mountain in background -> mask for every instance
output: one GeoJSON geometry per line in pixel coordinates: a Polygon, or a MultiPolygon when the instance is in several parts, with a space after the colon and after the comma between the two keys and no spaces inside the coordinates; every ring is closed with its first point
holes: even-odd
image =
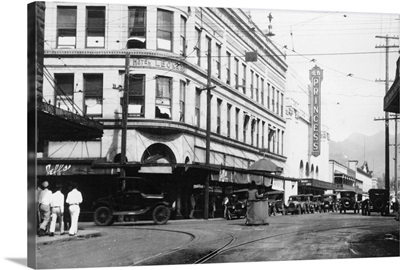
{"type": "MultiPolygon", "coordinates": [[[[385,170],[385,132],[383,131],[374,135],[368,136],[357,133],[352,134],[350,137],[340,142],[330,141],[329,150],[330,151],[329,158],[347,166],[348,160],[356,160],[360,163],[356,166],[360,167],[366,160],[371,171],[372,169],[374,177],[381,177],[385,170]]],[[[390,146],[390,171],[392,175],[394,164],[393,158],[394,156],[394,147],[390,146]]],[[[393,144],[394,140],[394,136],[390,136],[390,143],[393,144]]]]}

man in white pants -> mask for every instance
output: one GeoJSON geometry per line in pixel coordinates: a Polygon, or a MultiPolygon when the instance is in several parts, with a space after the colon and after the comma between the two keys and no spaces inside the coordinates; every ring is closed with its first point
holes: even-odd
{"type": "Polygon", "coordinates": [[[77,189],[77,185],[76,183],[72,183],[72,190],[68,193],[66,201],[67,204],[69,204],[69,210],[71,218],[71,225],[69,231],[69,235],[72,236],[76,235],[78,231],[78,222],[80,211],[80,209],[79,204],[83,202],[81,191],[80,193],[77,189]]]}
{"type": "Polygon", "coordinates": [[[49,236],[54,236],[56,225],[57,217],[59,220],[60,228],[60,232],[62,236],[64,233],[64,223],[63,219],[64,211],[64,196],[61,192],[62,188],[61,184],[57,184],[56,186],[57,190],[56,192],[52,194],[51,209],[51,215],[50,232],[49,236]]]}

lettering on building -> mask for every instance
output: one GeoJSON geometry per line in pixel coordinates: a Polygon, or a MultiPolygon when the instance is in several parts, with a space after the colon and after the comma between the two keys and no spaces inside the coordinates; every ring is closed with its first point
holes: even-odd
{"type": "Polygon", "coordinates": [[[131,58],[130,61],[130,66],[135,68],[139,67],[148,68],[154,68],[172,70],[183,72],[185,72],[186,68],[179,62],[158,59],[144,58],[131,58]]]}
{"type": "Polygon", "coordinates": [[[310,70],[311,90],[311,121],[312,143],[312,155],[316,157],[320,155],[321,151],[321,82],[323,78],[323,70],[317,66],[316,66],[310,70]]]}
{"type": "Polygon", "coordinates": [[[71,165],[59,164],[55,164],[53,168],[51,164],[47,165],[46,166],[46,175],[62,175],[62,173],[68,171],[71,167],[71,165]]]}

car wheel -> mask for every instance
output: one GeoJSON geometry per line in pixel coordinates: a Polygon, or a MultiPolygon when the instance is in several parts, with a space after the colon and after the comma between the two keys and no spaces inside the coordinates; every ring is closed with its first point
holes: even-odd
{"type": "Polygon", "coordinates": [[[162,225],[166,223],[169,220],[170,216],[170,209],[167,207],[163,205],[160,205],[155,208],[154,209],[152,214],[153,220],[155,224],[162,225]]]}
{"type": "Polygon", "coordinates": [[[94,221],[96,225],[101,226],[107,226],[112,224],[113,222],[113,217],[112,212],[110,208],[105,206],[103,206],[98,208],[97,208],[94,213],[94,221]]]}

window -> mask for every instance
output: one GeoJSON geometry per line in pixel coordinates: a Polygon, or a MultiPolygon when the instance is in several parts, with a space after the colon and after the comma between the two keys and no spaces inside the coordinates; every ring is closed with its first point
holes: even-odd
{"type": "Polygon", "coordinates": [[[157,10],[157,49],[169,51],[172,51],[173,29],[173,13],[169,11],[162,10],[158,9],[160,10],[157,10]]]}
{"type": "Polygon", "coordinates": [[[167,77],[160,77],[162,76],[156,78],[156,112],[155,114],[156,118],[171,119],[171,100],[172,79],[167,77]]]}
{"type": "Polygon", "coordinates": [[[141,49],[142,48],[146,48],[146,7],[129,7],[129,11],[128,28],[129,29],[127,47],[128,49],[135,48],[141,49]]]}
{"type": "Polygon", "coordinates": [[[74,74],[54,74],[55,81],[56,87],[55,86],[56,91],[55,96],[55,106],[65,110],[72,110],[73,107],[72,104],[74,89],[74,74]]]}
{"type": "Polygon", "coordinates": [[[186,90],[186,82],[182,80],[180,82],[180,88],[179,105],[179,121],[184,122],[185,120],[185,108],[186,90]]]}
{"type": "Polygon", "coordinates": [[[129,81],[128,104],[128,116],[139,117],[144,117],[145,95],[145,75],[141,74],[133,74],[129,76],[129,81]]]}
{"type": "Polygon", "coordinates": [[[237,108],[236,110],[235,119],[235,137],[237,141],[239,138],[239,117],[240,109],[237,108]]]}
{"type": "Polygon", "coordinates": [[[276,150],[277,152],[275,153],[280,154],[280,134],[281,136],[280,131],[280,129],[277,130],[276,143],[276,150]]]}
{"type": "Polygon", "coordinates": [[[231,54],[228,52],[226,52],[227,59],[226,68],[226,83],[229,84],[231,83],[231,54]]]}
{"type": "Polygon", "coordinates": [[[230,137],[231,135],[231,111],[232,105],[228,104],[227,105],[227,137],[230,137]]]}
{"type": "Polygon", "coordinates": [[[197,28],[195,30],[196,36],[195,38],[197,42],[194,49],[196,51],[197,65],[200,66],[201,62],[201,30],[197,28]]]}
{"type": "Polygon", "coordinates": [[[256,84],[255,89],[256,101],[259,102],[259,75],[256,74],[256,84]]]}
{"type": "Polygon", "coordinates": [[[235,89],[237,89],[238,91],[239,85],[239,61],[236,57],[234,60],[235,62],[235,70],[234,77],[235,83],[234,81],[235,85],[235,89]]]}
{"type": "Polygon", "coordinates": [[[251,123],[251,145],[254,145],[254,140],[256,125],[256,120],[253,120],[251,123]]]}
{"type": "Polygon", "coordinates": [[[76,32],[77,24],[76,26],[77,16],[77,8],[68,6],[62,7],[64,6],[58,6],[57,9],[57,48],[75,48],[76,44],[76,38],[77,30],[76,32]]]}
{"type": "Polygon", "coordinates": [[[200,116],[201,98],[201,91],[202,90],[196,89],[195,106],[195,123],[197,127],[200,127],[200,116]]]}
{"type": "Polygon", "coordinates": [[[254,71],[252,70],[250,70],[251,75],[250,78],[251,78],[250,85],[250,96],[253,100],[254,96],[254,71]]]}
{"type": "Polygon", "coordinates": [[[271,108],[274,113],[275,111],[275,87],[272,87],[272,91],[271,104],[271,108]]]}
{"type": "Polygon", "coordinates": [[[216,129],[217,134],[221,134],[221,112],[222,100],[218,99],[217,100],[217,131],[216,129]]]}
{"type": "Polygon", "coordinates": [[[216,45],[216,51],[217,55],[216,60],[216,70],[217,70],[216,72],[217,78],[221,79],[221,45],[217,44],[216,45]]]}
{"type": "Polygon", "coordinates": [[[279,110],[280,108],[279,103],[280,97],[278,89],[276,92],[276,112],[279,116],[279,110]]]}
{"type": "Polygon", "coordinates": [[[284,132],[282,129],[281,134],[281,154],[283,155],[284,154],[283,152],[284,148],[283,150],[284,140],[284,132]]]}
{"type": "Polygon", "coordinates": [[[257,124],[256,139],[256,147],[259,147],[259,142],[260,128],[260,120],[257,120],[257,124]]]}
{"type": "Polygon", "coordinates": [[[262,121],[262,125],[261,129],[262,128],[261,146],[264,150],[265,146],[265,123],[266,122],[262,121]]]}
{"type": "Polygon", "coordinates": [[[103,74],[83,74],[84,86],[84,105],[86,115],[93,116],[102,116],[103,92],[103,74]]]}
{"type": "Polygon", "coordinates": [[[247,130],[250,118],[246,113],[244,113],[243,122],[243,142],[246,143],[247,137],[247,130]]]}
{"type": "Polygon", "coordinates": [[[261,104],[264,105],[264,80],[265,79],[261,78],[261,97],[260,95],[261,100],[261,104]]]}
{"type": "Polygon", "coordinates": [[[267,83],[267,93],[268,91],[267,96],[267,108],[270,109],[270,85],[271,84],[267,83]]]}
{"type": "Polygon", "coordinates": [[[246,94],[246,65],[242,64],[243,74],[242,81],[243,93],[246,94]]]}
{"type": "Polygon", "coordinates": [[[283,104],[284,100],[284,96],[282,92],[281,95],[281,115],[283,118],[283,106],[284,108],[283,104]]]}
{"type": "Polygon", "coordinates": [[[92,48],[103,48],[105,44],[105,7],[87,7],[87,15],[86,38],[86,46],[92,48]]]}
{"type": "Polygon", "coordinates": [[[181,16],[180,35],[180,55],[182,56],[186,56],[186,21],[187,21],[185,17],[181,16]]]}

